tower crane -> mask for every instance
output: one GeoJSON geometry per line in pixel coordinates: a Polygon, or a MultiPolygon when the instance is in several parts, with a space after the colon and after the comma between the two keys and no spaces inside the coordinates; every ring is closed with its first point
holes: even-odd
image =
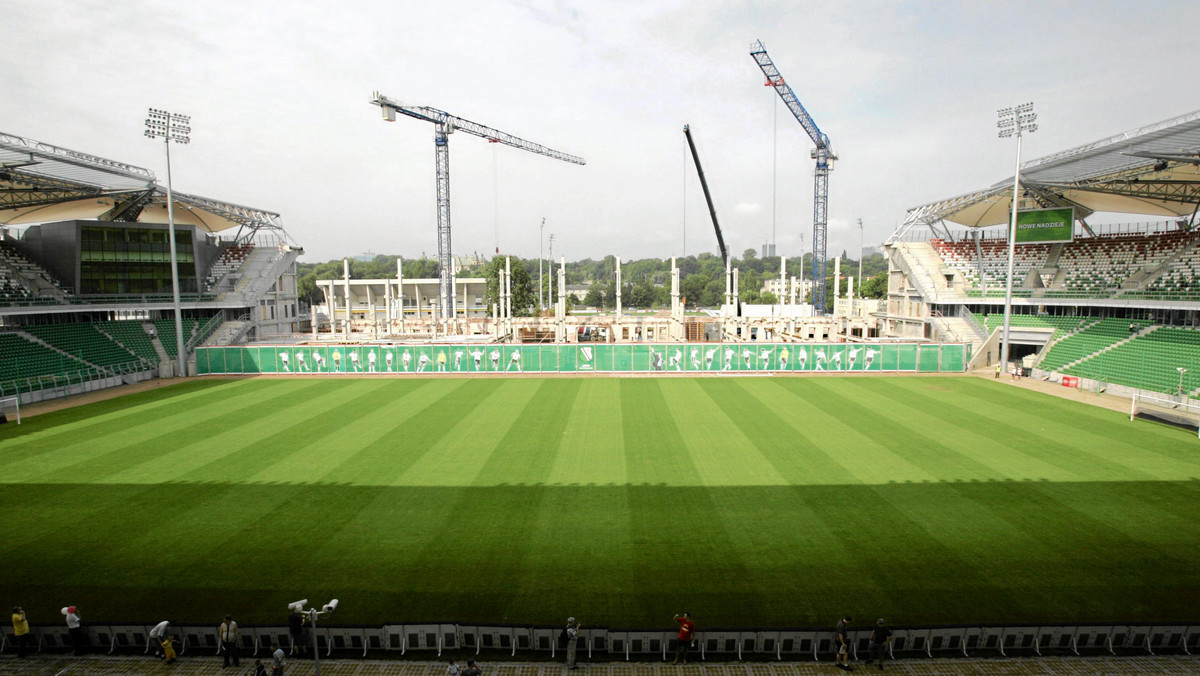
{"type": "Polygon", "coordinates": [[[766,77],[766,86],[773,87],[815,144],[810,156],[815,160],[814,182],[813,253],[812,270],[814,311],[819,315],[824,313],[826,298],[826,255],[828,192],[828,178],[837,157],[833,152],[827,135],[822,133],[771,60],[762,41],[758,40],[751,47],[750,53],[766,77]]]}
{"type": "Polygon", "coordinates": [[[377,90],[369,103],[380,106],[384,121],[395,122],[397,113],[434,124],[438,238],[439,286],[441,318],[449,319],[456,316],[450,218],[448,137],[451,133],[457,130],[483,138],[493,143],[499,143],[555,159],[580,165],[586,164],[585,159],[552,149],[430,107],[405,105],[380,94],[377,90]]]}

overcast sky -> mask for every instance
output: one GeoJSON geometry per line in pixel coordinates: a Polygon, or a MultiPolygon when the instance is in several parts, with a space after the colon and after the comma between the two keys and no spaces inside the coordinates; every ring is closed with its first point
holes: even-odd
{"type": "Polygon", "coordinates": [[[821,2],[687,1],[297,2],[192,2],[5,0],[0,32],[0,131],[149,168],[165,182],[163,147],[142,136],[148,106],[192,115],[192,144],[172,150],[173,183],[181,191],[277,212],[310,261],[373,253],[437,256],[433,126],[407,117],[386,124],[369,98],[374,90],[408,104],[430,106],[588,160],[581,167],[459,133],[449,140],[454,253],[538,255],[540,222],[554,237],[554,255],[575,259],[615,254],[630,259],[718,250],[681,127],[691,125],[727,243],[734,253],[775,239],[783,256],[811,249],[813,145],[748,54],[758,38],[840,157],[830,178],[828,251],[857,253],[861,218],[868,247],[885,239],[913,206],[982,188],[1011,176],[1015,143],[996,138],[996,109],[1034,100],[1040,129],[1024,142],[1026,160],[1199,109],[1194,67],[1200,63],[1200,14],[1195,2],[821,2]]]}

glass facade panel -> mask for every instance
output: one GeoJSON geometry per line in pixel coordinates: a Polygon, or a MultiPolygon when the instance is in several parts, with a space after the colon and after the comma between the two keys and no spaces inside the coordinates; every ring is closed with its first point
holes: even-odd
{"type": "MultiPolygon", "coordinates": [[[[166,229],[129,228],[101,226],[82,226],[80,237],[81,246],[80,295],[105,294],[169,294],[172,290],[169,241],[166,229]]],[[[198,292],[191,230],[176,229],[176,253],[179,266],[179,283],[181,293],[194,293],[198,292]]]]}

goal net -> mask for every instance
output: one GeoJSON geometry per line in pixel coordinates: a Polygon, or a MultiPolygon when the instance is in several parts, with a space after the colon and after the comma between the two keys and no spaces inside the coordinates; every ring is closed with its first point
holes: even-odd
{"type": "Polygon", "coordinates": [[[19,425],[21,421],[20,414],[20,401],[19,396],[11,396],[7,397],[0,397],[0,423],[7,422],[15,422],[19,425]]]}
{"type": "Polygon", "coordinates": [[[1189,430],[1196,429],[1200,436],[1200,408],[1188,398],[1179,396],[1136,394],[1131,399],[1130,420],[1141,419],[1149,420],[1184,428],[1189,430]]]}

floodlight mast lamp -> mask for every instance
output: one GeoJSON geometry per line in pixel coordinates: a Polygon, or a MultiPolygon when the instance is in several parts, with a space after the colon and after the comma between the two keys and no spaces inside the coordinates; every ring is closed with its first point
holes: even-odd
{"type": "Polygon", "coordinates": [[[1015,135],[1017,140],[1015,170],[1008,241],[1007,276],[1001,354],[1001,363],[1009,369],[1011,315],[1016,231],[1019,195],[1021,145],[1023,133],[1032,133],[1037,130],[1036,115],[1033,111],[1033,102],[997,110],[998,119],[999,138],[1006,138],[1015,135]]]}
{"type": "Polygon", "coordinates": [[[169,252],[172,278],[172,290],[177,352],[176,369],[177,376],[185,376],[185,354],[183,337],[178,268],[173,209],[173,193],[171,177],[170,150],[170,142],[185,144],[190,143],[190,116],[170,113],[164,110],[149,108],[146,122],[145,136],[152,139],[163,138],[166,155],[169,252]]]}
{"type": "Polygon", "coordinates": [[[314,608],[305,611],[304,606],[308,601],[306,599],[289,604],[289,609],[294,609],[302,615],[307,616],[311,625],[312,645],[314,665],[314,669],[316,676],[320,676],[319,653],[319,649],[317,639],[317,619],[331,614],[338,607],[339,603],[338,599],[334,598],[319,610],[314,608]]]}

